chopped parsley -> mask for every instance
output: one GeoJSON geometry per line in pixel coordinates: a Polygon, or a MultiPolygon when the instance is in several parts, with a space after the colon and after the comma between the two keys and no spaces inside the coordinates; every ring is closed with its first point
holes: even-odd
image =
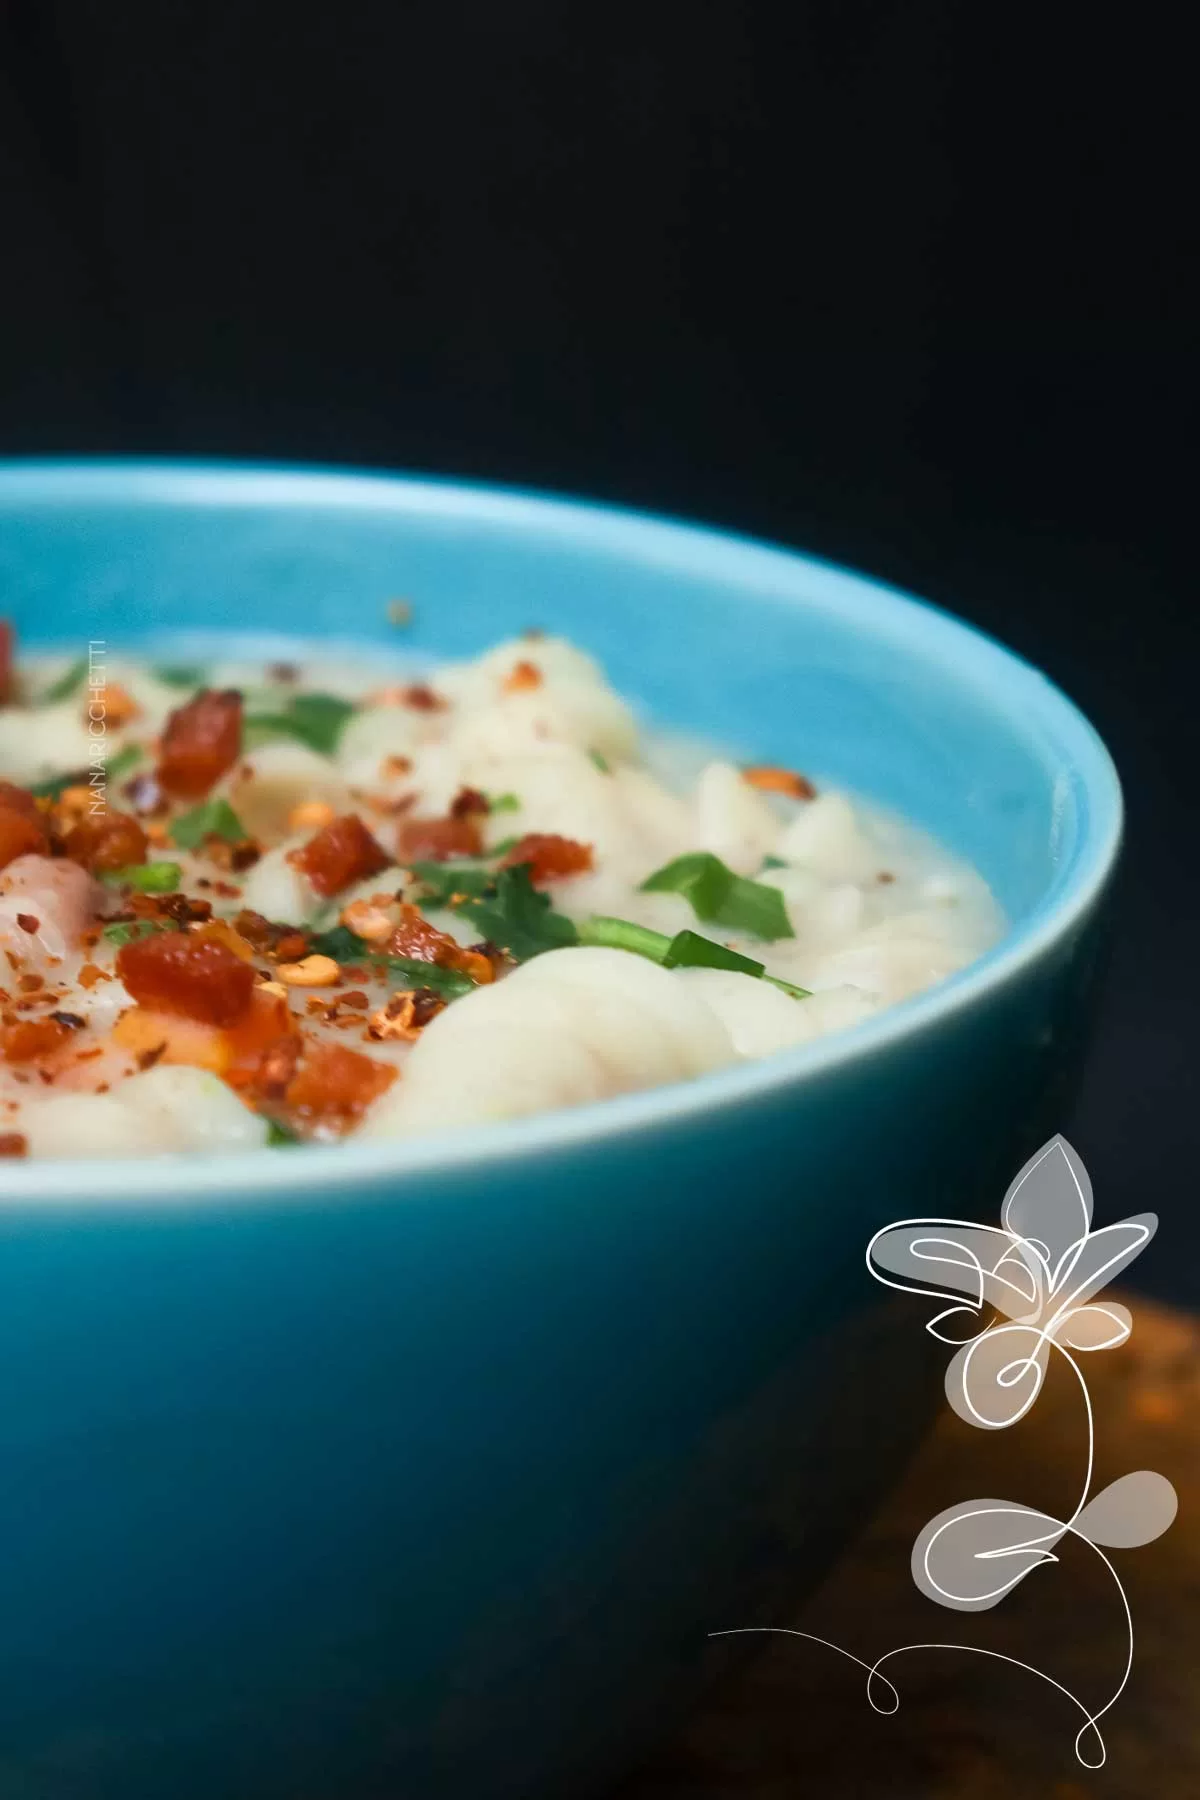
{"type": "Polygon", "coordinates": [[[149,919],[118,920],[103,928],[102,934],[105,939],[115,944],[123,946],[159,932],[176,928],[171,921],[149,919]]]}
{"type": "Polygon", "coordinates": [[[456,916],[470,921],[484,940],[494,943],[519,962],[545,951],[577,944],[579,936],[573,921],[552,911],[550,897],[534,888],[527,863],[496,871],[481,894],[458,898],[450,907],[456,916]]]}
{"type": "Polygon", "coordinates": [[[698,919],[769,941],[794,936],[781,892],[777,888],[734,874],[721,859],[708,852],[695,852],[677,858],[649,876],[641,885],[642,892],[678,892],[689,901],[698,919]]]}
{"type": "Polygon", "coordinates": [[[88,658],[84,657],[77,660],[49,686],[41,697],[42,704],[54,704],[70,698],[83,684],[87,677],[89,666],[88,658]]]}
{"type": "Polygon", "coordinates": [[[519,796],[514,793],[505,793],[495,797],[489,797],[488,803],[489,813],[493,815],[511,813],[520,810],[521,804],[519,796]]]}
{"type": "Polygon", "coordinates": [[[587,755],[598,771],[605,774],[611,774],[611,765],[603,753],[595,749],[589,749],[587,755]]]}
{"type": "Polygon", "coordinates": [[[299,1136],[275,1120],[271,1120],[268,1124],[268,1131],[266,1141],[267,1147],[292,1147],[300,1145],[303,1141],[299,1136]]]}
{"type": "Polygon", "coordinates": [[[217,837],[231,843],[243,843],[247,837],[246,829],[226,799],[218,797],[203,802],[178,817],[171,823],[170,830],[173,841],[182,848],[190,850],[198,849],[208,837],[217,837]]]}
{"type": "Polygon", "coordinates": [[[280,711],[247,714],[245,724],[248,740],[261,743],[280,737],[291,738],[324,755],[332,754],[348,719],[357,709],[353,702],[326,693],[301,693],[291,696],[280,711]]]}

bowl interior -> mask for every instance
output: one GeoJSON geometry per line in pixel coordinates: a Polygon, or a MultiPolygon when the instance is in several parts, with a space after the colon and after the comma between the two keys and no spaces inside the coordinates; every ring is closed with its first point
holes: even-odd
{"type": "Polygon", "coordinates": [[[917,821],[981,870],[1017,930],[1063,898],[1103,852],[1119,826],[1119,795],[1110,762],[1088,724],[1037,671],[939,612],[817,560],[648,517],[470,486],[332,474],[196,466],[39,464],[0,471],[0,580],[23,643],[71,647],[102,640],[110,657],[138,648],[211,649],[209,634],[250,633],[267,653],[297,636],[379,647],[417,657],[470,654],[532,625],[565,634],[601,659],[616,686],[662,723],[701,732],[758,761],[780,761],[861,792],[917,821]],[[411,628],[389,625],[385,602],[398,596],[413,603],[411,628]]]}

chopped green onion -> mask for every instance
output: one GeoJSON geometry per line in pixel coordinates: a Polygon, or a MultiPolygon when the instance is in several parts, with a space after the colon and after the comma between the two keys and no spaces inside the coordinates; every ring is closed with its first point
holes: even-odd
{"type": "Polygon", "coordinates": [[[41,704],[54,704],[69,698],[86,680],[89,668],[88,657],[77,659],[55,682],[49,686],[41,697],[41,704]]]}
{"type": "Polygon", "coordinates": [[[320,693],[303,693],[292,696],[281,711],[247,715],[244,724],[248,740],[262,742],[281,737],[289,737],[324,755],[332,754],[348,719],[357,710],[354,703],[333,695],[320,693]]]}
{"type": "Polygon", "coordinates": [[[196,689],[202,686],[205,678],[205,671],[202,667],[182,665],[167,665],[154,668],[152,672],[161,683],[176,688],[196,689]]]}
{"type": "Polygon", "coordinates": [[[521,804],[519,796],[514,793],[507,793],[489,799],[489,814],[494,815],[514,812],[520,810],[521,804]]]}
{"type": "Polygon", "coordinates": [[[663,960],[664,967],[702,967],[731,970],[759,978],[764,974],[764,964],[689,930],[682,930],[671,940],[663,960]]]}
{"type": "Polygon", "coordinates": [[[579,944],[608,947],[639,954],[665,967],[706,967],[731,970],[768,981],[795,999],[807,998],[810,991],[765,974],[764,964],[689,930],[681,931],[673,938],[626,920],[594,915],[579,924],[578,933],[579,944]]]}
{"type": "Polygon", "coordinates": [[[109,941],[118,945],[125,945],[161,931],[175,928],[172,922],[148,919],[127,920],[117,921],[105,927],[102,934],[109,941]]]}
{"type": "Polygon", "coordinates": [[[578,930],[579,942],[584,945],[607,947],[629,951],[660,963],[664,962],[672,941],[666,935],[631,922],[608,916],[593,915],[580,923],[578,930]]]}
{"type": "Polygon", "coordinates": [[[125,885],[147,894],[171,893],[178,889],[182,873],[181,865],[175,862],[160,860],[138,865],[130,865],[104,874],[103,880],[112,885],[125,885]]]}
{"type": "Polygon", "coordinates": [[[218,797],[203,802],[175,819],[170,826],[171,837],[176,844],[185,849],[197,849],[208,837],[217,837],[231,843],[244,842],[247,836],[246,830],[226,799],[218,797]]]}
{"type": "Polygon", "coordinates": [[[127,744],[117,751],[105,764],[106,779],[117,781],[140,762],[144,754],[141,747],[135,744],[127,744]]]}
{"type": "Polygon", "coordinates": [[[762,865],[762,871],[782,869],[788,866],[785,860],[773,855],[768,855],[764,857],[762,865]]]}
{"type": "Polygon", "coordinates": [[[271,1119],[268,1124],[268,1132],[266,1140],[267,1147],[293,1147],[301,1144],[303,1140],[296,1134],[276,1121],[271,1119]]]}
{"type": "Polygon", "coordinates": [[[678,857],[648,877],[640,886],[644,892],[676,892],[686,897],[699,919],[768,941],[795,936],[779,889],[734,874],[719,858],[708,852],[697,852],[678,857]]]}
{"type": "Polygon", "coordinates": [[[604,774],[611,774],[611,765],[605,756],[599,750],[589,749],[587,753],[589,758],[598,771],[604,774]]]}

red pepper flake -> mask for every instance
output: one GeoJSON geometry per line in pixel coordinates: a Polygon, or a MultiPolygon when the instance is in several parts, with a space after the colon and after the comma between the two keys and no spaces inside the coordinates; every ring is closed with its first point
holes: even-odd
{"type": "Polygon", "coordinates": [[[36,934],[40,927],[40,920],[34,915],[19,912],[16,916],[16,921],[20,929],[30,935],[36,934]]]}
{"type": "Polygon", "coordinates": [[[523,864],[529,867],[531,882],[535,885],[589,871],[593,868],[593,846],[555,834],[532,833],[524,836],[506,853],[499,866],[503,868],[523,864]]]}
{"type": "Polygon", "coordinates": [[[761,791],[781,793],[795,799],[810,800],[816,797],[816,788],[808,778],[798,772],[774,765],[753,765],[742,770],[742,778],[751,786],[761,791]]]}
{"type": "Polygon", "coordinates": [[[414,710],[429,712],[442,711],[447,709],[449,703],[426,683],[413,683],[403,689],[400,703],[414,710]]]}
{"type": "Polygon", "coordinates": [[[169,793],[196,800],[206,794],[237,760],[241,750],[242,728],[242,697],[237,690],[203,690],[169,716],[160,744],[158,780],[169,793]]]}
{"type": "Polygon", "coordinates": [[[51,1019],[23,1020],[0,1029],[0,1045],[5,1060],[11,1063],[26,1063],[51,1054],[70,1036],[67,1028],[51,1019]]]}
{"type": "Polygon", "coordinates": [[[414,1041],[429,1022],[445,1009],[446,1002],[430,989],[423,988],[397,992],[391,996],[385,1006],[373,1014],[367,1029],[367,1037],[376,1041],[414,1041]]]}
{"type": "Polygon", "coordinates": [[[331,897],[356,882],[373,876],[388,866],[389,857],[356,813],[334,819],[302,847],[289,853],[287,860],[304,874],[315,891],[323,897],[331,897]]]}
{"type": "Polygon", "coordinates": [[[231,1026],[249,1010],[257,976],[251,966],[220,940],[187,933],[168,932],[133,941],[118,950],[117,973],[137,1004],[219,1026],[231,1026]]]}
{"type": "Polygon", "coordinates": [[[138,1053],[136,1060],[139,1070],[145,1072],[154,1066],[164,1054],[167,1048],[167,1044],[164,1040],[157,1045],[138,1053]]]}
{"type": "Polygon", "coordinates": [[[505,678],[502,684],[503,691],[509,693],[535,690],[542,685],[543,677],[541,670],[534,662],[523,659],[516,663],[505,678]]]}

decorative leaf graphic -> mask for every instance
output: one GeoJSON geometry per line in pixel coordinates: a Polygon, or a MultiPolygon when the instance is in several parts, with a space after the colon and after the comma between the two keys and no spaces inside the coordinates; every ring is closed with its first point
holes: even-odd
{"type": "Polygon", "coordinates": [[[943,1299],[947,1292],[963,1294],[976,1311],[989,1304],[1009,1317],[1022,1317],[1038,1309],[1044,1284],[1040,1267],[1035,1274],[1006,1230],[949,1219],[904,1220],[875,1234],[867,1249],[869,1271],[885,1285],[933,1299],[943,1299]]]}
{"type": "Polygon", "coordinates": [[[1177,1492],[1166,1478],[1154,1471],[1138,1470],[1115,1480],[1088,1503],[1073,1522],[1073,1529],[1094,1544],[1115,1548],[1139,1547],[1153,1541],[1168,1529],[1175,1519],[1178,1508],[1177,1492]]]}
{"type": "Polygon", "coordinates": [[[1040,1390],[1048,1364],[1050,1345],[1043,1331],[1021,1322],[993,1326],[958,1351],[946,1370],[945,1393],[955,1412],[967,1423],[983,1429],[1003,1429],[1017,1422],[1031,1408],[1040,1390]]]}
{"type": "Polygon", "coordinates": [[[1129,1338],[1132,1328],[1132,1315],[1121,1303],[1106,1300],[1079,1307],[1061,1316],[1054,1331],[1055,1340],[1066,1347],[1079,1351],[1091,1351],[1118,1347],[1129,1338]]]}
{"type": "Polygon", "coordinates": [[[911,1565],[915,1585],[933,1601],[955,1610],[980,1611],[993,1607],[1037,1566],[1058,1560],[1052,1551],[1067,1528],[1062,1522],[1034,1509],[1004,1500],[984,1499],[958,1503],[927,1522],[914,1543],[911,1565]]]}
{"type": "Polygon", "coordinates": [[[1147,1213],[1101,1228],[1067,1248],[1055,1269],[1051,1281],[1051,1297],[1057,1301],[1056,1314],[1077,1307],[1089,1300],[1132,1262],[1154,1235],[1158,1223],[1156,1214],[1147,1213]]]}
{"type": "Polygon", "coordinates": [[[1015,1237],[1035,1247],[1049,1271],[1058,1266],[1064,1253],[1088,1234],[1093,1211],[1091,1182],[1082,1161],[1066,1139],[1057,1135],[1045,1144],[1026,1163],[1010,1185],[1001,1208],[1002,1225],[1015,1237]]]}

